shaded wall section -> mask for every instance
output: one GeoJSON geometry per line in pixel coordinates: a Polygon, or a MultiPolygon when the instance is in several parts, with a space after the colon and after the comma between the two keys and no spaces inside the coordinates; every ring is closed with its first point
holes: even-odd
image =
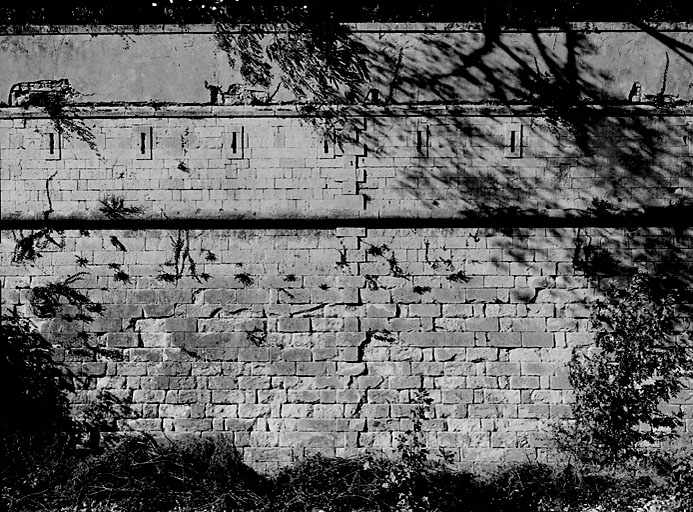
{"type": "MultiPolygon", "coordinates": [[[[658,93],[666,81],[666,93],[691,100],[693,77],[690,64],[693,36],[690,25],[665,24],[649,26],[612,23],[587,23],[552,29],[486,32],[476,24],[358,24],[350,27],[348,38],[363,44],[362,56],[371,75],[363,89],[376,88],[393,102],[470,102],[522,100],[537,92],[535,85],[526,81],[535,73],[575,75],[593,100],[614,99],[625,100],[634,82],[639,80],[645,93],[658,93]]],[[[97,27],[72,26],[54,27],[36,27],[24,33],[13,33],[11,28],[0,36],[0,91],[8,92],[12,84],[30,80],[69,78],[73,86],[84,95],[80,100],[93,102],[142,101],[201,103],[210,99],[203,81],[228,85],[241,80],[216,42],[214,26],[191,25],[187,26],[97,27]]],[[[286,91],[280,91],[275,101],[293,101],[286,91]]]]}

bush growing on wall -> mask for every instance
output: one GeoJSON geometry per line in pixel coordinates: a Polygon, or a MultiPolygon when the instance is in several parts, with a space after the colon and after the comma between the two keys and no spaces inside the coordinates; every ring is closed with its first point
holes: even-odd
{"type": "Polygon", "coordinates": [[[662,293],[651,275],[643,271],[636,271],[623,288],[611,283],[605,290],[604,297],[595,302],[592,313],[592,324],[596,334],[594,347],[576,350],[570,362],[570,382],[576,392],[573,407],[575,424],[562,432],[561,444],[583,461],[600,463],[623,460],[640,454],[645,444],[655,442],[676,435],[676,430],[682,423],[679,413],[668,410],[662,405],[677,395],[683,388],[685,379],[693,375],[693,349],[690,332],[681,328],[676,296],[672,293],[662,293]]]}

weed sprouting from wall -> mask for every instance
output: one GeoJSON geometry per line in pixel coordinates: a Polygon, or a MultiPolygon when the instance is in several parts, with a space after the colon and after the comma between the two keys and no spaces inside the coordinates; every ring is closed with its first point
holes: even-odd
{"type": "Polygon", "coordinates": [[[179,229],[175,237],[171,235],[170,239],[172,252],[172,257],[164,263],[160,272],[156,279],[162,282],[177,284],[186,274],[200,283],[209,280],[211,276],[207,272],[198,273],[197,268],[197,264],[190,251],[190,231],[179,229]],[[164,268],[171,268],[171,273],[164,268]]]}
{"type": "Polygon", "coordinates": [[[13,233],[15,241],[15,246],[12,258],[12,263],[20,264],[27,262],[33,262],[42,255],[41,251],[51,246],[57,249],[64,249],[64,239],[57,240],[55,234],[61,235],[61,232],[48,228],[43,228],[26,234],[21,230],[13,233]]]}
{"type": "Polygon", "coordinates": [[[248,341],[250,341],[254,346],[260,347],[266,345],[268,333],[267,329],[267,325],[265,321],[262,328],[256,327],[252,330],[246,333],[248,341]]]}
{"type": "Polygon", "coordinates": [[[254,282],[254,280],[250,274],[246,272],[241,272],[234,275],[235,279],[241,284],[245,287],[251,286],[254,282]]]}
{"type": "Polygon", "coordinates": [[[122,196],[108,195],[99,200],[100,204],[99,210],[107,219],[118,220],[140,215],[143,213],[143,209],[136,206],[125,206],[125,200],[122,196]]]}
{"type": "Polygon", "coordinates": [[[423,512],[431,509],[430,498],[421,485],[421,477],[429,468],[430,451],[426,442],[424,424],[431,417],[433,400],[425,388],[414,391],[413,405],[410,415],[411,427],[398,437],[397,451],[401,460],[401,464],[395,466],[391,476],[391,483],[398,493],[398,510],[410,512],[423,512]]]}
{"type": "MultiPolygon", "coordinates": [[[[12,232],[15,242],[15,246],[11,263],[20,264],[27,262],[34,262],[37,258],[41,257],[41,250],[51,247],[59,250],[64,248],[63,232],[49,227],[44,227],[40,229],[31,231],[30,233],[25,235],[22,230],[12,232]],[[60,240],[55,239],[60,236],[60,240]]],[[[43,212],[43,219],[48,221],[54,210],[51,196],[50,185],[57,174],[57,170],[45,180],[45,184],[47,207],[43,212]]]]}

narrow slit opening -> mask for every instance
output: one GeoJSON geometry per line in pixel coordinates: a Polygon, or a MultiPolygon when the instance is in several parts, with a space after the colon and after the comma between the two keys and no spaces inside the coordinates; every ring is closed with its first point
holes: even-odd
{"type": "Polygon", "coordinates": [[[48,134],[49,138],[49,154],[54,156],[55,152],[55,137],[54,133],[50,133],[48,134]]]}

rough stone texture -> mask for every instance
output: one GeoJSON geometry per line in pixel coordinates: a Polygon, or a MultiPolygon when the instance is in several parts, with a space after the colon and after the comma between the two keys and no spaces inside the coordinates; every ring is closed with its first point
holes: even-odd
{"type": "MultiPolygon", "coordinates": [[[[434,400],[435,417],[426,423],[430,447],[443,449],[461,463],[551,458],[550,422],[570,415],[566,363],[573,347],[590,342],[588,301],[595,295],[589,281],[572,267],[576,236],[589,235],[594,243],[614,244],[639,235],[620,230],[526,229],[509,232],[469,229],[405,229],[389,230],[352,228],[316,231],[190,231],[190,251],[201,272],[212,276],[201,283],[187,275],[174,284],[156,279],[172,256],[169,231],[65,232],[65,249],[45,252],[35,266],[10,264],[14,242],[9,232],[4,232],[1,247],[3,306],[26,310],[29,288],[82,270],[89,273],[78,285],[106,307],[104,315],[85,327],[100,345],[115,350],[119,357],[87,357],[68,349],[60,354],[85,381],[75,397],[75,404],[87,403],[105,388],[133,407],[134,418],[121,420],[122,429],[168,434],[230,434],[249,462],[268,469],[309,453],[348,455],[372,449],[391,451],[399,433],[407,429],[413,391],[424,385],[434,400]],[[129,276],[129,282],[118,281],[109,263],[117,263],[129,276]],[[110,241],[115,235],[128,251],[117,250],[110,241]],[[89,260],[86,269],[76,266],[76,255],[89,260]],[[386,244],[388,249],[381,256],[368,249],[386,244]],[[460,270],[466,275],[464,282],[449,279],[460,270]],[[388,261],[394,254],[400,275],[388,261]]],[[[81,326],[58,320],[38,321],[42,331],[67,339],[81,326]]],[[[686,414],[683,442],[690,442],[693,431],[693,407],[688,391],[672,404],[686,414]]],[[[691,231],[682,234],[680,249],[691,258],[691,231]]]]}
{"type": "MultiPolygon", "coordinates": [[[[175,436],[229,434],[250,463],[270,469],[312,452],[346,456],[368,450],[393,451],[399,434],[408,428],[413,392],[423,385],[434,400],[435,417],[425,423],[431,449],[443,449],[459,462],[546,459],[553,455],[547,435],[551,421],[569,417],[571,395],[566,366],[573,347],[590,343],[589,306],[596,285],[574,268],[573,255],[582,242],[612,249],[626,259],[663,257],[658,248],[673,242],[683,258],[691,259],[691,229],[612,229],[553,227],[517,228],[507,222],[496,230],[476,228],[421,228],[417,221],[427,218],[449,219],[498,210],[542,213],[554,219],[573,209],[588,212],[684,204],[693,194],[690,105],[658,107],[641,105],[591,106],[548,113],[526,106],[471,105],[464,102],[488,99],[493,92],[447,65],[466,65],[462,56],[481,44],[481,34],[467,27],[361,26],[357,31],[391,57],[406,45],[404,69],[414,72],[397,91],[396,101],[448,101],[447,105],[416,104],[352,108],[337,116],[344,128],[326,132],[291,106],[105,105],[70,107],[53,120],[40,108],[0,108],[1,221],[22,229],[30,219],[104,219],[99,202],[110,194],[143,211],[142,218],[171,220],[171,230],[113,231],[107,221],[88,232],[53,233],[65,246],[46,245],[35,262],[12,263],[16,239],[32,231],[3,229],[0,247],[2,306],[27,313],[30,288],[85,271],[76,285],[107,309],[86,326],[60,318],[36,320],[41,330],[68,347],[58,354],[82,380],[73,402],[79,408],[105,389],[132,408],[133,416],[120,420],[120,428],[175,436]],[[190,221],[238,218],[300,220],[333,219],[345,227],[302,230],[188,230],[190,221]],[[75,334],[84,329],[110,356],[95,356],[70,347],[75,334]],[[189,248],[190,258],[176,261],[172,241],[189,248]],[[401,217],[401,224],[377,227],[384,217],[401,217]],[[439,54],[420,55],[417,51],[436,47],[439,54]]],[[[180,34],[147,28],[142,34],[88,33],[63,27],[61,50],[54,49],[55,35],[7,35],[0,37],[1,88],[29,78],[27,68],[46,78],[66,77],[95,100],[205,101],[204,78],[233,81],[224,56],[214,51],[209,27],[180,34]]],[[[663,50],[648,36],[627,27],[585,27],[579,30],[584,84],[596,81],[608,99],[623,99],[635,79],[649,92],[661,86],[663,50]]],[[[691,71],[672,53],[667,92],[687,95],[691,71]]],[[[684,413],[683,443],[693,440],[693,397],[689,389],[670,405],[684,413]]],[[[483,58],[505,80],[518,75],[510,56],[496,50],[483,58]]],[[[563,33],[549,30],[539,36],[561,60],[563,33]]],[[[503,36],[512,47],[527,47],[532,34],[508,33],[503,36]]],[[[675,40],[690,41],[689,26],[664,27],[675,40]]],[[[376,69],[381,77],[391,77],[386,58],[376,69]]]]}
{"type": "Polygon", "coordinates": [[[594,107],[595,117],[573,131],[526,108],[525,114],[498,107],[398,107],[344,112],[342,132],[325,131],[287,107],[99,107],[65,112],[64,118],[71,123],[62,136],[42,109],[11,108],[0,111],[0,153],[2,161],[3,219],[13,216],[42,218],[46,206],[46,179],[56,173],[50,183],[53,217],[99,217],[100,200],[109,194],[123,198],[126,205],[143,208],[145,217],[327,217],[447,217],[502,207],[549,213],[592,207],[595,198],[620,209],[664,206],[693,197],[691,129],[693,118],[687,106],[665,114],[646,108],[619,107],[608,113],[594,107]],[[510,133],[518,136],[514,153],[511,149],[510,133]],[[54,139],[54,154],[48,150],[51,135],[54,139]]]}

